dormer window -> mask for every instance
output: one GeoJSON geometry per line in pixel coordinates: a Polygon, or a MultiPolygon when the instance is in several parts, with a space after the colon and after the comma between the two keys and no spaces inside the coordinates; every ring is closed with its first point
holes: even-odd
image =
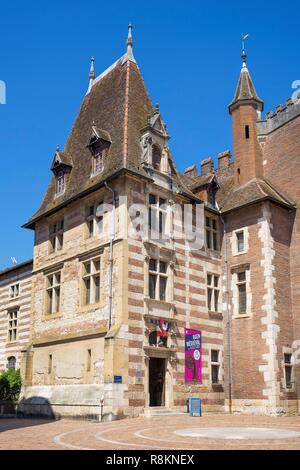
{"type": "Polygon", "coordinates": [[[105,159],[107,156],[111,143],[111,139],[107,131],[105,131],[96,127],[95,123],[93,123],[90,137],[89,142],[87,146],[91,154],[92,158],[92,167],[91,176],[95,176],[99,174],[103,171],[105,163],[105,159]]]}
{"type": "Polygon", "coordinates": [[[67,176],[71,172],[72,168],[72,164],[70,159],[64,152],[60,152],[59,148],[57,148],[55,154],[54,158],[52,163],[51,170],[54,174],[55,178],[55,197],[61,196],[65,192],[66,186],[67,176]]]}
{"type": "Polygon", "coordinates": [[[56,188],[56,196],[61,195],[64,193],[65,189],[65,175],[63,171],[61,170],[57,173],[56,188]]]}
{"type": "Polygon", "coordinates": [[[99,149],[98,148],[93,156],[93,175],[95,175],[100,174],[103,170],[103,150],[99,149]]]}

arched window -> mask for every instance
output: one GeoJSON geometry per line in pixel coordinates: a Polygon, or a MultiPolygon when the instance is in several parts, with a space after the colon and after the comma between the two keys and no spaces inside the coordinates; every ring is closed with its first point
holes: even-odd
{"type": "Polygon", "coordinates": [[[155,169],[160,170],[161,160],[161,152],[160,148],[157,145],[153,145],[152,150],[152,164],[155,169]]]}
{"type": "Polygon", "coordinates": [[[13,356],[12,356],[8,358],[7,365],[7,369],[14,369],[15,371],[16,367],[16,358],[13,356]]]}

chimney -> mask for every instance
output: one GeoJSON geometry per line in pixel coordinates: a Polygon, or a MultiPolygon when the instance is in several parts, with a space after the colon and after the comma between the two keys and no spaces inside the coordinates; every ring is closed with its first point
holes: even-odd
{"type": "Polygon", "coordinates": [[[201,161],[201,174],[202,176],[207,175],[212,173],[214,168],[213,162],[213,158],[210,157],[209,159],[201,161]]]}
{"type": "Polygon", "coordinates": [[[197,166],[195,165],[193,165],[191,166],[186,169],[185,168],[184,174],[189,177],[193,178],[197,177],[197,166]]]}
{"type": "Polygon", "coordinates": [[[225,168],[229,168],[231,159],[231,154],[230,150],[226,150],[225,152],[219,154],[218,157],[218,168],[221,169],[225,168]]]}

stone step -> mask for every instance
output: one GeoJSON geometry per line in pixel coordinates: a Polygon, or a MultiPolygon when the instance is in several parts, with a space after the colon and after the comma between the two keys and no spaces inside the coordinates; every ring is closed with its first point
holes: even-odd
{"type": "Polygon", "coordinates": [[[179,410],[173,409],[169,409],[165,407],[148,407],[144,409],[143,417],[163,416],[175,416],[184,415],[187,414],[179,410]]]}

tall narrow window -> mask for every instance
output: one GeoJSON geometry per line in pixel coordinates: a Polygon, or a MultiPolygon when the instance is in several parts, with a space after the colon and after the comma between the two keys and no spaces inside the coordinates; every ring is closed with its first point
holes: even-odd
{"type": "Polygon", "coordinates": [[[52,355],[51,353],[48,357],[48,374],[51,374],[52,372],[52,355]]]}
{"type": "Polygon", "coordinates": [[[86,305],[97,304],[100,300],[100,257],[95,258],[95,259],[87,261],[83,263],[83,304],[86,305]]]}
{"type": "Polygon", "coordinates": [[[9,295],[10,299],[13,299],[19,297],[20,291],[20,284],[18,283],[11,286],[10,285],[9,291],[9,295]]]}
{"type": "Polygon", "coordinates": [[[247,289],[246,272],[239,272],[241,273],[237,273],[237,284],[239,300],[239,314],[246,314],[247,312],[247,289]]]}
{"type": "Polygon", "coordinates": [[[89,372],[91,371],[91,349],[88,349],[87,352],[86,367],[86,371],[89,372]]]}
{"type": "Polygon", "coordinates": [[[210,249],[216,251],[218,250],[218,237],[217,224],[217,220],[213,218],[209,217],[206,217],[206,245],[207,249],[210,249]]]}
{"type": "Polygon", "coordinates": [[[220,379],[219,374],[220,376],[220,351],[218,350],[211,350],[211,381],[213,385],[215,385],[219,384],[220,379]]]}
{"type": "Polygon", "coordinates": [[[7,368],[8,370],[12,369],[15,370],[16,368],[16,357],[14,356],[10,356],[7,361],[7,368]]]}
{"type": "Polygon", "coordinates": [[[293,369],[292,360],[292,354],[288,353],[285,353],[284,356],[284,362],[285,376],[285,380],[286,388],[292,388],[292,373],[293,369]]]}
{"type": "Polygon", "coordinates": [[[236,234],[237,252],[240,253],[245,251],[245,242],[244,231],[241,231],[236,233],[236,234]]]}
{"type": "Polygon", "coordinates": [[[62,273],[59,272],[52,274],[47,277],[47,313],[50,314],[54,314],[59,312],[60,308],[60,298],[61,278],[61,274],[62,273]]]}
{"type": "Polygon", "coordinates": [[[149,195],[149,230],[155,232],[159,232],[159,238],[163,238],[166,232],[167,208],[167,203],[166,199],[159,197],[155,195],[149,195]]]}
{"type": "Polygon", "coordinates": [[[18,320],[18,310],[13,310],[8,312],[8,341],[11,342],[15,341],[17,340],[18,320]]]}
{"type": "Polygon", "coordinates": [[[161,152],[160,148],[156,145],[155,144],[152,148],[152,164],[155,169],[160,170],[161,164],[161,152]]]}
{"type": "Polygon", "coordinates": [[[103,233],[103,202],[98,203],[100,204],[91,205],[87,207],[87,215],[86,220],[88,237],[90,238],[94,237],[103,233]]]}
{"type": "Polygon", "coordinates": [[[167,283],[168,279],[167,268],[167,262],[151,259],[149,263],[149,298],[159,300],[166,301],[167,295],[167,283]]]}
{"type": "Polygon", "coordinates": [[[55,253],[53,252],[60,251],[63,247],[64,227],[64,220],[61,220],[51,225],[50,226],[49,231],[50,249],[50,253],[55,253]]]}
{"type": "Polygon", "coordinates": [[[245,128],[245,138],[248,139],[250,138],[250,129],[249,125],[246,125],[245,128]]]}
{"type": "Polygon", "coordinates": [[[56,183],[56,194],[59,195],[63,194],[65,190],[65,175],[63,170],[57,172],[56,183]]]}
{"type": "Polygon", "coordinates": [[[207,276],[207,298],[208,310],[212,312],[219,312],[219,275],[209,274],[207,276]]]}
{"type": "Polygon", "coordinates": [[[93,174],[96,175],[102,172],[103,168],[103,150],[99,149],[98,148],[93,157],[93,174]]]}

